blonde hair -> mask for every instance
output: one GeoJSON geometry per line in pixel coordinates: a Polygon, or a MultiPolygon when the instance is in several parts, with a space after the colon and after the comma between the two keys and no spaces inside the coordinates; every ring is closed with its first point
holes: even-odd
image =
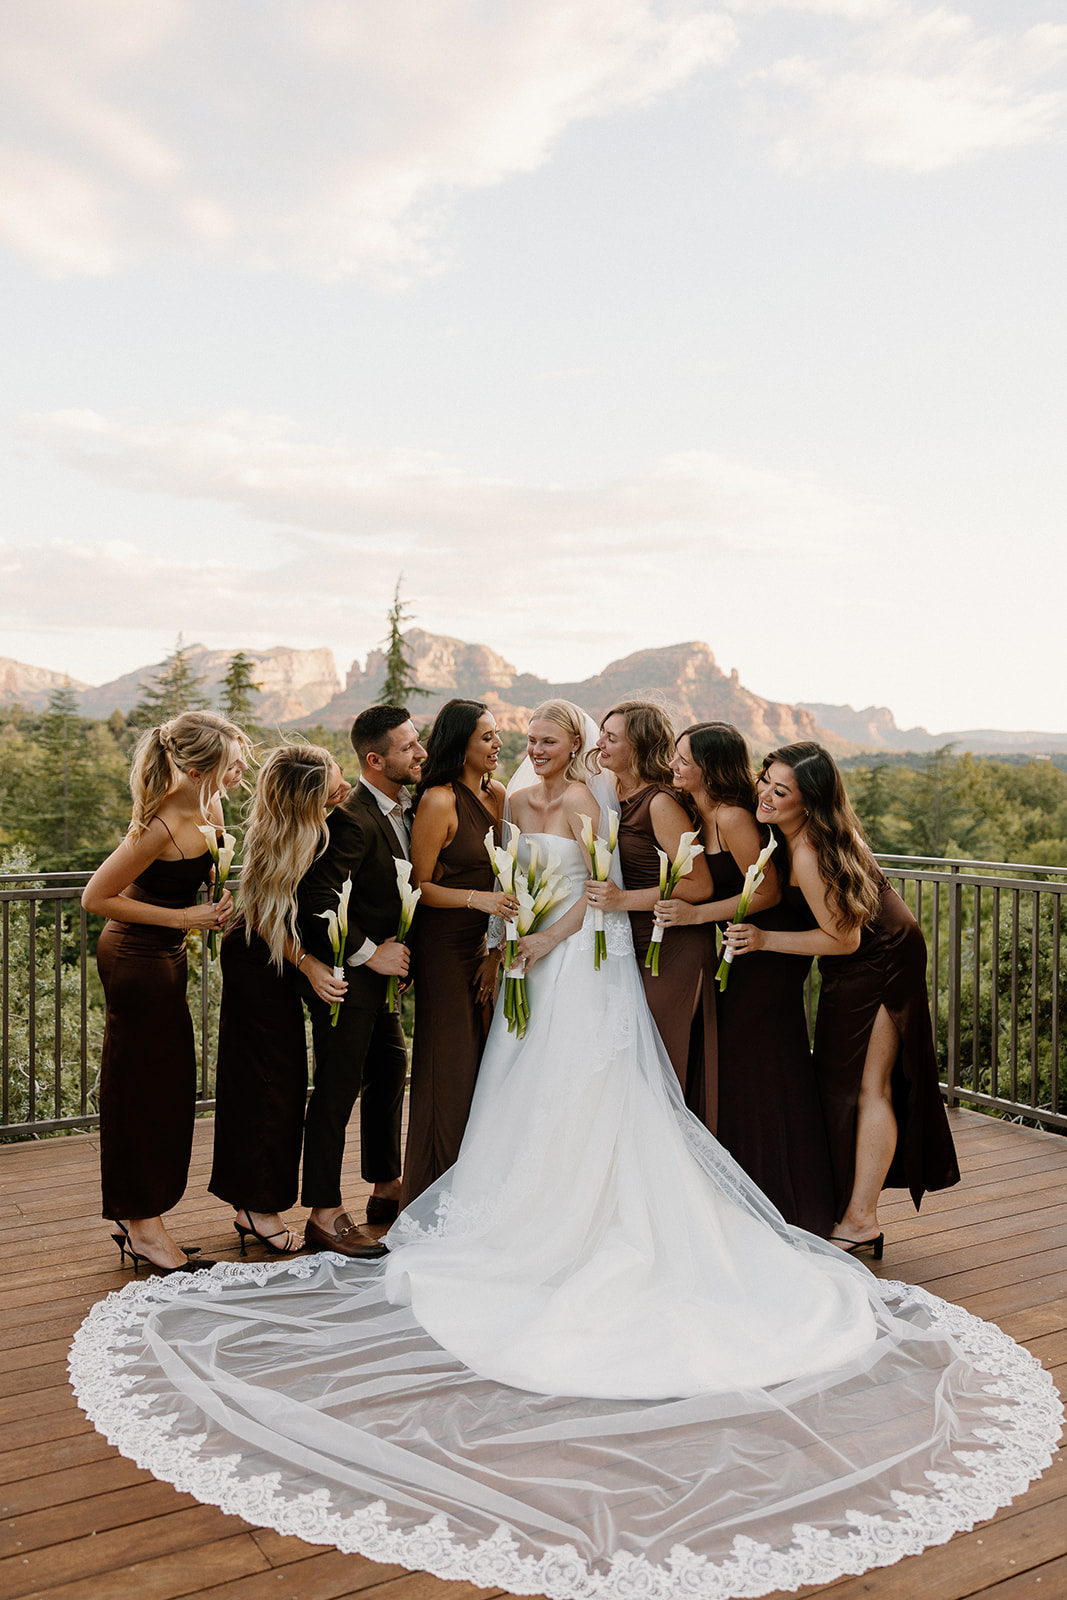
{"type": "Polygon", "coordinates": [[[583,756],[586,733],[584,717],[580,710],[570,701],[560,698],[547,701],[538,706],[530,713],[529,722],[538,719],[549,720],[561,728],[569,738],[577,740],[578,748],[569,761],[565,775],[567,781],[585,782],[587,776],[583,756]]]}
{"type": "Polygon", "coordinates": [[[205,711],[189,711],[143,733],[135,748],[129,780],[134,810],[127,837],[134,843],[154,819],[166,798],[190,771],[199,772],[199,807],[201,815],[208,821],[208,806],[215,793],[225,794],[223,779],[232,762],[232,745],[237,742],[243,760],[247,763],[251,757],[251,743],[246,734],[234,724],[219,716],[205,711]]]}
{"type": "Polygon", "coordinates": [[[297,886],[326,844],[324,813],[330,787],[331,755],[324,748],[298,743],[272,749],[260,770],[250,805],[243,849],[241,900],[249,940],[253,929],[267,942],[272,964],[281,972],[286,939],[297,941],[297,886]]]}

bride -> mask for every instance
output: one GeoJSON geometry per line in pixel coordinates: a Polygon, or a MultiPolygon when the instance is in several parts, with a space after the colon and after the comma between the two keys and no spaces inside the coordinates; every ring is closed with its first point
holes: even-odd
{"type": "Polygon", "coordinates": [[[81,1405],[126,1455],[199,1498],[291,1534],[448,1577],[566,1600],[684,1593],[716,1600],[824,1581],[898,1559],[990,1515],[1047,1466],[1062,1411],[1047,1373],[1003,1333],[920,1290],[875,1280],[861,1263],[786,1223],[686,1108],[646,1006],[624,914],[606,915],[608,958],[595,971],[581,817],[607,832],[608,779],[586,781],[584,758],[597,730],[567,701],[549,701],[530,720],[529,759],[508,790],[524,851],[555,852],[572,886],[548,926],[521,941],[531,1016],[524,1038],[513,1037],[497,1009],[459,1159],[391,1228],[386,1260],[371,1265],[329,1255],[134,1284],[95,1307],[76,1338],[71,1370],[81,1405]]]}

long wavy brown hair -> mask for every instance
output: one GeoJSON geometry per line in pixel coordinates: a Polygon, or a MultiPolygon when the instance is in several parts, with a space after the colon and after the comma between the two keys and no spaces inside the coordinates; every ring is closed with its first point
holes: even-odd
{"type": "MultiPolygon", "coordinates": [[[[850,931],[872,922],[880,907],[880,875],[858,817],[846,793],[839,769],[827,750],[817,743],[802,741],[771,751],[764,759],[761,775],[776,761],[791,769],[806,811],[805,834],[816,851],[828,905],[840,926],[850,931]]],[[[781,843],[786,843],[778,830],[774,830],[781,843]]]]}
{"type": "Polygon", "coordinates": [[[755,815],[757,800],[753,764],[744,735],[733,725],[722,722],[704,722],[686,727],[678,737],[688,737],[692,757],[701,770],[706,794],[713,803],[737,806],[755,815]]]}
{"type": "Polygon", "coordinates": [[[631,745],[637,776],[646,783],[658,783],[670,789],[673,785],[673,774],[669,765],[675,750],[675,737],[671,720],[663,708],[653,702],[629,701],[617,704],[606,712],[600,721],[601,729],[611,717],[617,715],[624,719],[627,742],[631,745]]]}
{"type": "Polygon", "coordinates": [[[254,928],[267,944],[273,965],[281,972],[286,939],[297,942],[297,886],[327,842],[324,819],[332,759],[327,750],[306,743],[276,747],[262,763],[248,813],[240,888],[248,938],[254,928]]]}

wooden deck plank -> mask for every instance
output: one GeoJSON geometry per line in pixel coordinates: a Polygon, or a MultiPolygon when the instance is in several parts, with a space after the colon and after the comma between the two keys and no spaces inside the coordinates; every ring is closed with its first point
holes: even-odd
{"type": "Polygon", "coordinates": [[[190,1552],[222,1544],[235,1537],[248,1546],[246,1571],[269,1565],[240,1519],[212,1507],[195,1504],[179,1511],[57,1543],[22,1556],[10,1556],[0,1561],[0,1592],[16,1600],[18,1596],[47,1587],[60,1587],[88,1578],[177,1555],[188,1565],[190,1552]]]}
{"type": "Polygon", "coordinates": [[[96,1600],[180,1600],[184,1596],[206,1594],[225,1579],[263,1570],[263,1558],[250,1534],[246,1532],[160,1557],[138,1560],[111,1568],[105,1573],[94,1573],[63,1582],[50,1582],[47,1573],[42,1574],[42,1586],[30,1591],[18,1591],[23,1600],[96,1600]]]}
{"type": "MultiPolygon", "coordinates": [[[[94,1133],[0,1148],[0,1347],[0,1529],[0,1583],[29,1600],[170,1600],[197,1593],[223,1600],[343,1600],[373,1591],[374,1600],[486,1600],[492,1592],[406,1572],[246,1525],[155,1481],[89,1431],[66,1383],[66,1350],[72,1333],[93,1302],[130,1281],[98,1213],[98,1136],[94,1133]]],[[[878,1275],[918,1282],[996,1321],[1029,1346],[1057,1380],[1067,1380],[1067,1140],[960,1111],[950,1113],[964,1176],[958,1188],[926,1196],[919,1214],[899,1190],[885,1197],[887,1252],[878,1275]]],[[[994,1600],[1067,1600],[1067,1472],[1061,1459],[1029,1492],[981,1528],[916,1558],[814,1591],[841,1600],[965,1600],[978,1595],[994,1600]]],[[[207,1192],[213,1125],[201,1118],[196,1125],[189,1193],[170,1220],[177,1236],[224,1260],[238,1258],[231,1213],[207,1192]]],[[[358,1128],[351,1129],[344,1190],[354,1215],[361,1215],[367,1189],[358,1176],[358,1128]]]]}

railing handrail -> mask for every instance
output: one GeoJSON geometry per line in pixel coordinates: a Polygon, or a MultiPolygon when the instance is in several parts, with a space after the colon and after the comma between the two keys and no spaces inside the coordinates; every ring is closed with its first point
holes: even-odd
{"type": "MultiPolygon", "coordinates": [[[[965,869],[970,873],[983,872],[1036,874],[1067,879],[1067,865],[1058,866],[1026,862],[1005,862],[962,857],[944,857],[916,854],[896,854],[875,852],[875,859],[881,866],[911,864],[920,869],[941,870],[952,874],[965,869]]],[[[30,880],[47,886],[84,887],[92,875],[89,870],[39,871],[31,868],[24,871],[0,873],[0,887],[6,883],[25,883],[30,880]]],[[[231,868],[230,878],[238,877],[242,869],[238,861],[231,868]]]]}
{"type": "MultiPolygon", "coordinates": [[[[1060,1040],[1067,1036],[1067,867],[910,854],[877,854],[878,865],[910,903],[927,936],[932,1027],[949,1104],[970,1103],[1067,1131],[1067,1083],[1060,1061],[1060,1040]]],[[[99,1064],[100,994],[91,956],[98,921],[77,904],[90,871],[36,871],[31,867],[0,874],[0,1140],[96,1125],[94,1075],[99,1064]]],[[[213,1108],[214,1036],[220,974],[193,942],[189,951],[198,987],[198,1109],[213,1108]]],[[[809,980],[808,1021],[811,1025],[818,977],[809,980]]],[[[242,870],[235,864],[230,881],[238,886],[242,870]]]]}

